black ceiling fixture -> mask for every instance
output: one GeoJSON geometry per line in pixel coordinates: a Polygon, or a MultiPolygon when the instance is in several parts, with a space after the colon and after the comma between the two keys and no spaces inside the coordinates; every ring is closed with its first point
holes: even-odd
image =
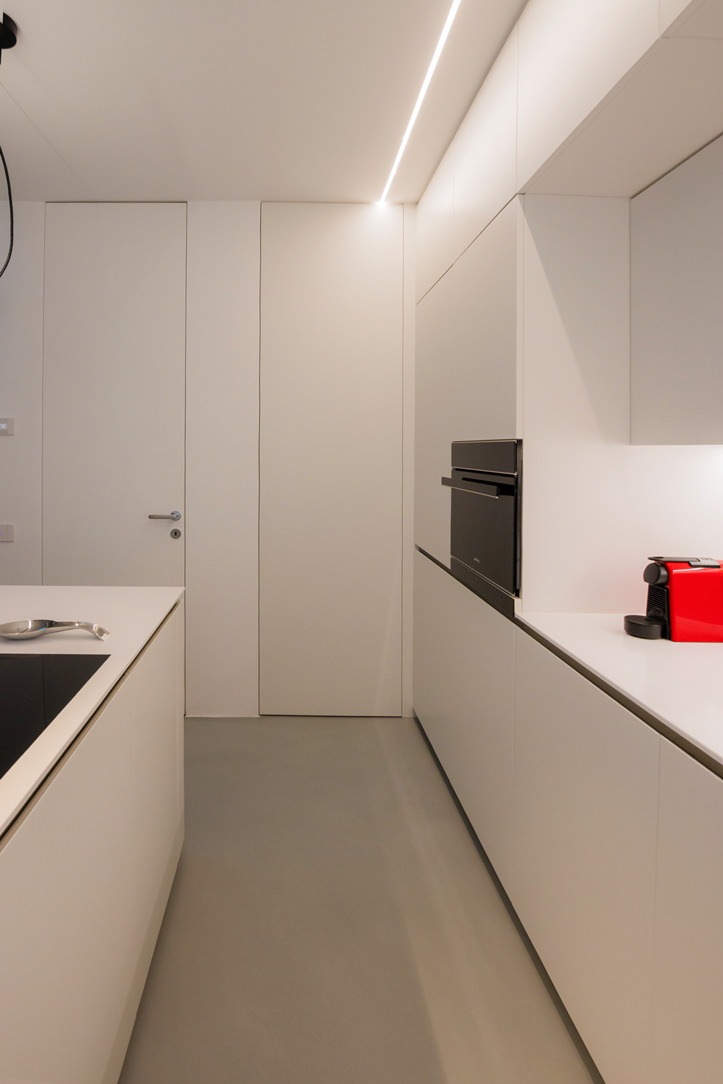
{"type": "MultiPolygon", "coordinates": [[[[14,214],[10,179],[6,161],[1,146],[0,149],[0,160],[5,179],[8,199],[9,219],[9,238],[7,255],[0,269],[0,277],[3,275],[10,261],[13,249],[14,233],[14,214]]],[[[17,26],[12,18],[3,13],[0,29],[0,62],[2,55],[2,51],[14,47],[17,41],[17,26]]]]}
{"type": "Polygon", "coordinates": [[[2,56],[2,51],[13,48],[17,41],[17,26],[12,18],[3,12],[2,23],[0,26],[0,63],[2,56]]]}

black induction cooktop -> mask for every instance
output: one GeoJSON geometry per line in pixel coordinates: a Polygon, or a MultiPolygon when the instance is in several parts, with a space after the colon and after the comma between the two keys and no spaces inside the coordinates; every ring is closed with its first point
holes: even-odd
{"type": "Polygon", "coordinates": [[[18,654],[0,653],[0,777],[5,774],[68,703],[109,656],[98,654],[18,654]]]}

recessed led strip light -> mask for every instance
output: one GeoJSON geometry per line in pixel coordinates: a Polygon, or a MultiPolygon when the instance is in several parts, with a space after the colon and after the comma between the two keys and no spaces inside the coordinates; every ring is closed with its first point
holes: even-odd
{"type": "Polygon", "coordinates": [[[433,55],[416,101],[383,192],[378,202],[380,204],[385,203],[390,188],[396,174],[410,137],[448,36],[462,0],[453,0],[438,42],[433,55]]]}

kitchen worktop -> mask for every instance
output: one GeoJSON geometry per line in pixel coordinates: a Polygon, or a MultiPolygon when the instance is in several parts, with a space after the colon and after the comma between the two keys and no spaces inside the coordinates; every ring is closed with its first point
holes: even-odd
{"type": "Polygon", "coordinates": [[[102,641],[83,631],[66,631],[26,641],[0,639],[0,652],[7,654],[96,654],[109,656],[106,660],[28,749],[0,780],[0,833],[6,828],[47,776],[52,768],[105,699],[182,596],[182,588],[128,587],[4,586],[0,588],[0,623],[25,619],[79,620],[98,623],[111,633],[102,641]]]}
{"type": "Polygon", "coordinates": [[[684,747],[701,753],[703,761],[711,760],[723,768],[723,643],[677,643],[667,640],[650,641],[629,636],[623,630],[623,614],[555,613],[518,613],[516,619],[519,624],[527,627],[593,677],[613,694],[617,692],[632,710],[661,724],[661,730],[674,740],[678,737],[684,747]]]}

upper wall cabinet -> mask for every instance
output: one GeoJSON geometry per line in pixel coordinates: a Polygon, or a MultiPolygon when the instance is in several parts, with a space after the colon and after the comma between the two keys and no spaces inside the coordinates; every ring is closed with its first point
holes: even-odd
{"type": "Polygon", "coordinates": [[[658,0],[563,0],[530,0],[519,21],[519,72],[518,183],[521,188],[589,115],[656,41],[659,29],[659,11],[658,0]]]}
{"type": "Polygon", "coordinates": [[[721,188],[723,181],[723,139],[717,140],[632,201],[631,240],[631,440],[640,444],[723,444],[723,370],[719,361],[723,336],[723,218],[721,214],[721,188]]]}

